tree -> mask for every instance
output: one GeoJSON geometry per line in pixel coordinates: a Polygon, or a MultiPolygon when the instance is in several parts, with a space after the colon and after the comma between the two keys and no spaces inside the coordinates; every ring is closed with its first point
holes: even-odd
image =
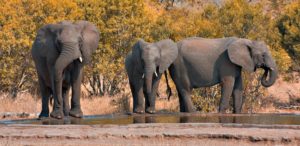
{"type": "Polygon", "coordinates": [[[300,65],[299,67],[300,61],[300,13],[300,5],[299,0],[298,2],[294,2],[286,6],[285,9],[284,14],[279,18],[277,26],[281,35],[281,42],[283,46],[288,52],[290,56],[294,62],[294,66],[296,70],[300,71],[300,65]]]}

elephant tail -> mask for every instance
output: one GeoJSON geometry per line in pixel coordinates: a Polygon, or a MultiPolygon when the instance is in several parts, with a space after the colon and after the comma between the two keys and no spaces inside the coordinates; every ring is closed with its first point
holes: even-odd
{"type": "Polygon", "coordinates": [[[164,72],[167,86],[166,93],[168,96],[168,100],[169,102],[171,95],[172,97],[172,91],[169,84],[168,80],[167,71],[164,72]]]}

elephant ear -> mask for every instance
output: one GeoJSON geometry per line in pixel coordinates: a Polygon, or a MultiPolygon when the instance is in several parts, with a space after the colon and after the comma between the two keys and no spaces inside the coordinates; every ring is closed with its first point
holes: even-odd
{"type": "Polygon", "coordinates": [[[81,36],[78,41],[79,41],[81,54],[82,54],[82,62],[85,64],[89,63],[91,60],[91,56],[93,52],[97,49],[99,40],[100,38],[100,34],[96,26],[91,23],[87,21],[79,21],[75,23],[75,24],[81,32],[81,36]]]}
{"type": "Polygon", "coordinates": [[[163,73],[166,69],[167,70],[170,65],[174,62],[178,55],[178,51],[177,44],[173,41],[169,39],[165,39],[167,40],[163,40],[156,43],[155,44],[160,48],[161,54],[159,66],[159,73],[163,73]]]}
{"type": "Polygon", "coordinates": [[[132,58],[134,62],[135,66],[137,66],[137,68],[141,71],[142,71],[141,56],[141,49],[146,46],[150,44],[146,42],[142,39],[140,39],[133,45],[132,50],[132,58]]]}
{"type": "Polygon", "coordinates": [[[230,61],[240,66],[244,69],[249,72],[254,72],[255,66],[255,65],[252,58],[251,51],[251,46],[252,42],[250,40],[244,39],[239,39],[235,41],[228,45],[228,53],[230,61]]]}

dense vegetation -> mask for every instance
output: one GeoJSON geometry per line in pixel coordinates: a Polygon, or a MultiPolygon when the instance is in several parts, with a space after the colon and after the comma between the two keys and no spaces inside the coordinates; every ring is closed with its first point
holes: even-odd
{"type": "MultiPolygon", "coordinates": [[[[273,55],[280,70],[281,74],[286,74],[292,71],[299,71],[300,53],[300,1],[288,2],[280,0],[264,0],[250,4],[247,0],[229,0],[216,4],[212,2],[208,4],[201,4],[196,0],[190,0],[186,1],[180,0],[162,0],[164,1],[150,0],[146,1],[142,0],[62,0],[8,0],[10,1],[1,0],[0,7],[0,91],[8,93],[14,96],[20,92],[30,92],[35,95],[38,90],[36,74],[30,53],[31,46],[34,40],[37,30],[43,25],[49,23],[54,23],[63,20],[87,20],[96,24],[101,32],[101,39],[99,43],[99,47],[93,57],[93,61],[85,70],[84,86],[89,90],[89,95],[114,95],[123,92],[123,88],[127,81],[126,75],[124,69],[124,58],[131,49],[132,44],[139,38],[143,38],[147,41],[156,41],[167,38],[177,41],[187,37],[197,36],[211,38],[232,36],[262,40],[268,44],[273,55]]],[[[193,99],[200,106],[207,111],[214,110],[214,105],[218,102],[219,94],[218,86],[207,88],[195,91],[193,99]]],[[[247,100],[255,100],[264,91],[260,87],[260,83],[252,79],[258,79],[258,74],[251,75],[244,74],[249,80],[244,81],[247,100]]]]}

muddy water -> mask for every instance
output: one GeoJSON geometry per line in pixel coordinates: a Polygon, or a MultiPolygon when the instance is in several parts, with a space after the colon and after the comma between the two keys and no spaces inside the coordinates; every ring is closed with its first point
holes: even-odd
{"type": "Polygon", "coordinates": [[[59,120],[51,118],[41,119],[43,120],[36,119],[20,120],[16,120],[0,121],[0,124],[38,124],[49,125],[72,124],[88,125],[107,124],[117,124],[121,125],[125,124],[146,123],[235,123],[248,124],[279,125],[300,125],[300,115],[292,114],[236,114],[238,115],[230,114],[193,114],[171,113],[166,114],[153,114],[155,115],[147,114],[140,115],[138,114],[116,114],[108,115],[86,116],[82,119],[72,118],[66,118],[62,120],[59,120]]]}

